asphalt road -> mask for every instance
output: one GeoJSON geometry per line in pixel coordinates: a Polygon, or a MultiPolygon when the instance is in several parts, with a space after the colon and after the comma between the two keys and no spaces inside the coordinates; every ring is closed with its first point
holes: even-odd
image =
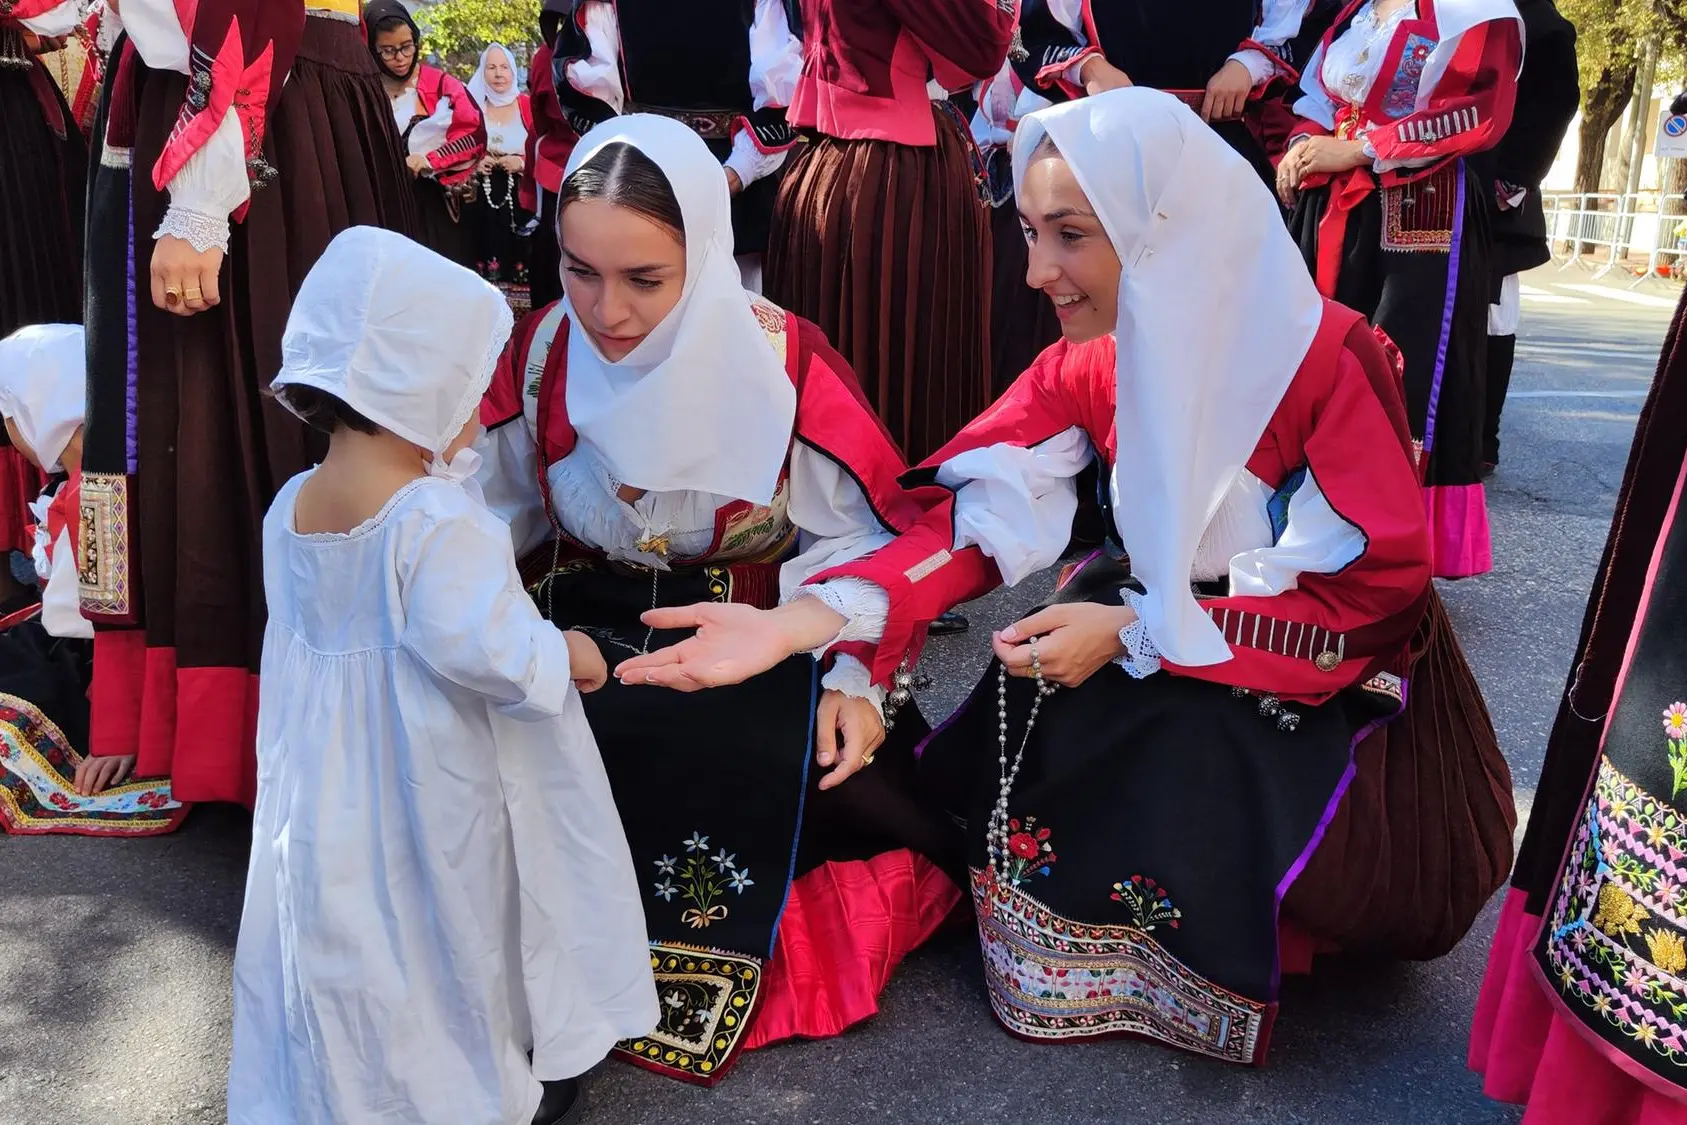
{"type": "MultiPolygon", "coordinates": [[[[994,1024],[982,989],[974,943],[964,929],[940,939],[908,960],[890,987],[879,1018],[837,1040],[784,1046],[748,1055],[721,1087],[704,1092],[613,1063],[596,1071],[589,1089],[591,1125],[804,1125],[821,1122],[1040,1125],[1128,1122],[1203,1125],[1493,1125],[1517,1121],[1517,1111],[1486,1101],[1464,1063],[1468,1017],[1482,975],[1493,905],[1471,936],[1450,956],[1429,964],[1384,966],[1322,960],[1314,976],[1287,982],[1269,1067],[1248,1072],[1132,1042],[1037,1047],[1011,1039],[994,1024]]],[[[231,1015],[230,968],[241,900],[247,826],[237,811],[204,808],[174,838],[140,841],[0,837],[0,1125],[221,1123],[231,1015]]],[[[1503,465],[1491,488],[1496,572],[1443,590],[1495,715],[1525,814],[1623,467],[1635,416],[1652,374],[1674,291],[1652,285],[1629,297],[1573,271],[1531,276],[1513,398],[1505,419],[1503,465]]],[[[971,635],[935,641],[927,667],[937,682],[921,704],[934,719],[952,708],[983,666],[985,630],[1006,622],[1047,588],[1039,581],[973,605],[971,635]]]]}

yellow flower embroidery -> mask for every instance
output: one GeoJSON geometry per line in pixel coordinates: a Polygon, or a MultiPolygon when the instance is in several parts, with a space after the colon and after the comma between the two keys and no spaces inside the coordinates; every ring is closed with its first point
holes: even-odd
{"type": "Polygon", "coordinates": [[[1611,1000],[1606,996],[1602,994],[1595,997],[1593,1003],[1593,1007],[1595,1011],[1601,1014],[1607,1014],[1611,1009],[1611,1000]]]}
{"type": "Polygon", "coordinates": [[[1641,924],[1650,917],[1642,907],[1617,885],[1608,882],[1600,890],[1598,908],[1592,923],[1609,936],[1619,937],[1623,934],[1640,934],[1641,924]]]}
{"type": "Polygon", "coordinates": [[[1641,1044],[1650,1045],[1656,1037],[1656,1030],[1648,1024],[1641,1023],[1629,1034],[1641,1044]]]}
{"type": "Polygon", "coordinates": [[[1679,974],[1683,969],[1687,969],[1687,943],[1681,935],[1673,934],[1658,928],[1653,928],[1646,933],[1645,938],[1652,963],[1666,973],[1679,974]]]}

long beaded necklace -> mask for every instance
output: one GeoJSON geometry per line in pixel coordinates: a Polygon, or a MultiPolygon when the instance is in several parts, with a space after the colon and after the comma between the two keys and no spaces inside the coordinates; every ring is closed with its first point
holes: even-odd
{"type": "Polygon", "coordinates": [[[505,171],[505,191],[502,201],[495,200],[492,182],[492,173],[483,170],[479,174],[482,195],[488,207],[495,211],[506,211],[509,216],[508,220],[512,233],[520,235],[521,231],[517,213],[516,200],[516,175],[505,171]]]}
{"type": "Polygon", "coordinates": [[[1058,690],[1058,686],[1045,681],[1036,647],[1032,642],[1030,649],[1036,692],[1021,742],[1010,764],[1007,747],[1008,743],[1007,671],[1005,666],[999,667],[997,690],[999,790],[987,827],[986,836],[989,874],[999,884],[1008,853],[1009,798],[1018,775],[1043,702],[1058,690]]]}

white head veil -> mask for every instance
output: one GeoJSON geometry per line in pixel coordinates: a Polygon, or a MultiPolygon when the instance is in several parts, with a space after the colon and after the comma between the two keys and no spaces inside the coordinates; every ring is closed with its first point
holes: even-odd
{"type": "Polygon", "coordinates": [[[517,62],[512,52],[501,43],[494,42],[483,51],[476,71],[467,84],[467,89],[478,106],[505,107],[516,102],[520,95],[517,62]],[[494,50],[503,54],[511,70],[511,83],[509,88],[501,93],[491,89],[486,80],[487,60],[494,50]]]}
{"type": "Polygon", "coordinates": [[[476,275],[399,234],[372,227],[353,227],[338,235],[310,270],[294,302],[283,338],[283,366],[273,386],[310,386],[334,396],[374,423],[432,453],[440,454],[460,432],[478,408],[512,328],[512,315],[502,293],[476,275]]]}
{"type": "Polygon", "coordinates": [[[1216,665],[1231,658],[1222,635],[1191,594],[1190,574],[1198,543],[1225,494],[1251,455],[1311,345],[1324,311],[1322,300],[1269,192],[1254,169],[1174,96],[1142,88],[1126,88],[1047,109],[1021,119],[1014,143],[1016,187],[1021,186],[1030,157],[1045,135],[1053,140],[1094,208],[1122,263],[1116,324],[1117,450],[1112,487],[1118,533],[1146,593],[1141,609],[1148,633],[1165,657],[1184,666],[1216,665]]]}
{"type": "Polygon", "coordinates": [[[573,150],[565,172],[570,175],[606,145],[623,142],[639,150],[661,169],[678,200],[685,227],[686,278],[678,305],[622,361],[608,362],[584,329],[573,329],[568,340],[567,402],[569,418],[580,440],[591,445],[620,483],[650,491],[695,490],[762,504],[772,500],[791,440],[797,400],[793,384],[752,310],[735,261],[729,194],[720,163],[693,130],[664,116],[638,114],[614,117],[588,132],[573,150]]]}
{"type": "Polygon", "coordinates": [[[61,470],[61,458],[75,432],[85,419],[85,366],[84,331],[81,325],[48,324],[23,327],[0,342],[0,416],[11,419],[25,442],[49,473],[61,470]]]}

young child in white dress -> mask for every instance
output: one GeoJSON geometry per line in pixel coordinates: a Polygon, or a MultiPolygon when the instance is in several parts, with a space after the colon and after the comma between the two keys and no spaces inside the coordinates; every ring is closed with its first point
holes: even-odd
{"type": "Polygon", "coordinates": [[[309,424],[332,434],[325,461],[284,486],[265,520],[263,570],[269,617],[262,656],[257,744],[259,779],[251,862],[235,969],[236,1009],[228,1104],[231,1125],[551,1125],[578,1117],[577,1076],[598,1062],[617,1039],[648,1033],[658,1020],[645,928],[632,861],[578,693],[602,685],[606,666],[591,639],[546,624],[522,588],[506,527],[484,507],[471,481],[477,408],[512,324],[504,297],[474,274],[388,231],[354,227],[336,238],[305,280],[289,319],[275,397],[309,424]]]}

